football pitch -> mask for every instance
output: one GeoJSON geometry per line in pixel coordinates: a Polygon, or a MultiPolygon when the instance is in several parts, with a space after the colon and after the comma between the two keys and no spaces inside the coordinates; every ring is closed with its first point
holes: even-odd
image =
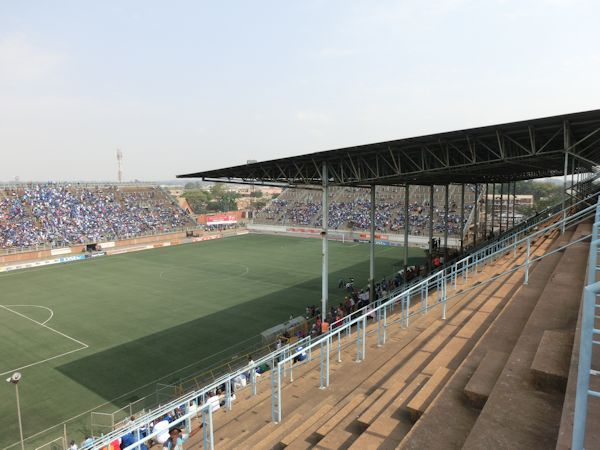
{"type": "MultiPolygon", "coordinates": [[[[23,373],[19,386],[24,433],[27,437],[67,420],[69,439],[80,439],[90,431],[90,410],[113,411],[155,391],[158,382],[171,384],[237,354],[263,331],[288,319],[290,315],[303,315],[307,306],[320,304],[321,242],[317,239],[256,235],[247,235],[210,241],[0,274],[0,374],[6,379],[15,369],[23,373]]],[[[368,244],[330,242],[330,304],[338,304],[345,294],[337,285],[340,278],[354,277],[358,286],[366,286],[369,267],[368,244]]],[[[0,386],[0,449],[19,442],[14,385],[3,382],[0,386]]],[[[403,248],[377,246],[376,251],[376,279],[392,275],[403,258],[403,248]]],[[[27,442],[26,448],[35,448],[32,444],[62,436],[61,426],[27,442]]],[[[420,249],[410,248],[409,264],[422,262],[424,254],[420,249]]]]}

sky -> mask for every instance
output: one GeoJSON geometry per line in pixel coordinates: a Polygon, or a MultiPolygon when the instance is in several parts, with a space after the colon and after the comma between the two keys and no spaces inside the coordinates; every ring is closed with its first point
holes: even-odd
{"type": "Polygon", "coordinates": [[[116,150],[122,149],[124,180],[169,180],[180,174],[330,149],[426,134],[600,108],[599,0],[419,0],[175,1],[124,0],[84,1],[0,0],[0,181],[63,181],[90,180],[117,181],[116,150]]]}

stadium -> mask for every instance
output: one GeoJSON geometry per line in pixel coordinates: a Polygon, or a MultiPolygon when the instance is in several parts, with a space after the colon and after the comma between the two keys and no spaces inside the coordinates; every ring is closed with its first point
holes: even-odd
{"type": "Polygon", "coordinates": [[[598,175],[600,110],[589,111],[415,137],[186,174],[177,178],[282,189],[266,205],[239,217],[210,213],[201,225],[184,200],[158,184],[13,183],[0,189],[1,376],[8,377],[0,406],[0,448],[67,449],[74,440],[83,449],[161,448],[170,431],[181,428],[189,438],[184,448],[316,448],[323,449],[418,448],[596,448],[598,441],[599,404],[597,326],[597,237],[600,212],[598,175]],[[520,212],[518,181],[561,176],[560,201],[540,211],[520,212]]]}

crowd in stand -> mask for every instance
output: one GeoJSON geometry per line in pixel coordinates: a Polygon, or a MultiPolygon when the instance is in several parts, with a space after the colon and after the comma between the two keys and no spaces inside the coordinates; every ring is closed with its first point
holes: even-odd
{"type": "MultiPolygon", "coordinates": [[[[271,223],[281,225],[298,225],[318,228],[322,226],[322,217],[321,202],[312,194],[295,192],[287,194],[287,198],[283,198],[288,191],[284,191],[280,197],[274,200],[257,214],[257,222],[271,223]]],[[[364,231],[370,228],[371,202],[364,194],[353,188],[339,189],[333,193],[329,203],[328,224],[330,229],[338,230],[345,229],[355,231],[364,231]]],[[[400,191],[387,191],[377,200],[375,212],[375,228],[381,232],[400,232],[405,228],[406,220],[403,200],[399,201],[400,191]]],[[[409,205],[408,225],[411,234],[427,235],[430,221],[430,209],[428,200],[412,201],[409,205]]],[[[459,235],[462,228],[460,208],[455,197],[449,205],[448,216],[448,234],[459,235]]],[[[434,207],[433,222],[434,233],[441,234],[446,230],[444,205],[434,207]]],[[[474,206],[467,200],[465,204],[464,218],[465,224],[474,206]]],[[[468,186],[467,194],[473,198],[474,186],[468,186]]]]}
{"type": "Polygon", "coordinates": [[[35,246],[39,244],[69,245],[99,241],[105,239],[126,238],[154,232],[168,232],[191,224],[191,218],[175,204],[160,190],[156,188],[134,191],[125,191],[114,187],[83,187],[65,184],[43,184],[8,190],[4,190],[0,196],[0,248],[35,246]]]}

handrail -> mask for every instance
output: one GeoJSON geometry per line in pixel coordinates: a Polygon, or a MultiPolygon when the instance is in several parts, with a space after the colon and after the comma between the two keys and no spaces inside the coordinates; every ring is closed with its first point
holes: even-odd
{"type": "Polygon", "coordinates": [[[600,376],[600,371],[592,370],[592,357],[594,345],[600,345],[600,341],[593,339],[600,334],[600,330],[595,328],[596,310],[600,308],[597,303],[597,299],[600,292],[600,281],[596,281],[600,268],[597,263],[600,244],[599,234],[600,222],[600,197],[596,205],[595,220],[592,229],[591,243],[589,249],[587,269],[587,279],[583,295],[583,302],[581,310],[579,356],[576,391],[571,448],[575,450],[584,449],[589,397],[600,397],[600,391],[590,389],[590,376],[600,376]]]}

